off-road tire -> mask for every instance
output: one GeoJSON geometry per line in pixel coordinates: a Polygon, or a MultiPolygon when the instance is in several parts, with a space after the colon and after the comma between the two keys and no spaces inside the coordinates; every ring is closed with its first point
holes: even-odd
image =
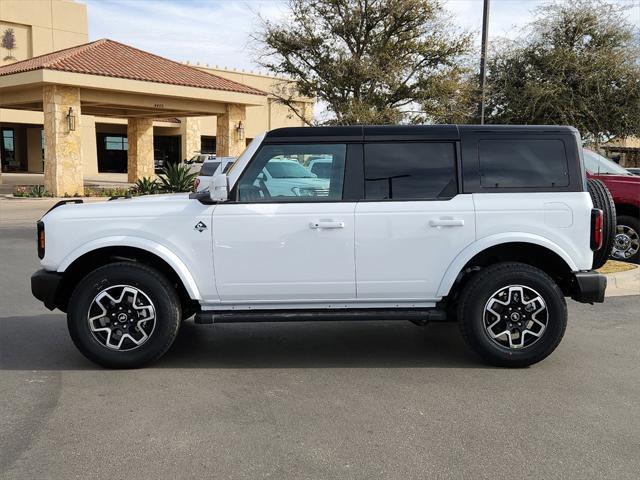
{"type": "Polygon", "coordinates": [[[68,328],[72,339],[77,348],[91,361],[108,368],[137,368],[158,360],[170,347],[176,338],[181,322],[181,310],[179,297],[170,282],[159,272],[151,267],[133,262],[118,262],[103,266],[90,273],[78,283],[70,299],[67,315],[68,328]],[[133,350],[123,351],[109,349],[95,338],[89,327],[88,318],[89,310],[96,295],[105,289],[117,285],[129,285],[143,292],[151,301],[155,308],[155,326],[147,341],[133,350]]]}
{"type": "Polygon", "coordinates": [[[487,267],[474,275],[463,288],[458,305],[458,319],[460,331],[466,343],[487,363],[503,367],[525,367],[541,361],[554,351],[563,337],[567,322],[567,308],[563,293],[551,277],[541,270],[527,264],[511,262],[504,262],[487,267]],[[500,289],[510,285],[521,285],[532,288],[538,292],[546,304],[549,316],[547,327],[535,344],[518,349],[499,346],[492,340],[485,329],[484,318],[485,306],[493,294],[500,289]]]}
{"type": "Polygon", "coordinates": [[[588,188],[594,207],[603,211],[603,240],[602,247],[593,253],[593,261],[592,268],[597,269],[603,266],[609,258],[613,249],[616,230],[616,210],[614,202],[610,192],[603,182],[596,179],[588,179],[588,188]]]}

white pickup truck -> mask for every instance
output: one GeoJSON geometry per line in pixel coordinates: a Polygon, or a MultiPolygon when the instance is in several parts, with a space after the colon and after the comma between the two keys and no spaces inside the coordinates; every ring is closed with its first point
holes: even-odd
{"type": "Polygon", "coordinates": [[[189,194],[157,195],[84,204],[79,200],[61,202],[38,221],[38,252],[43,268],[32,276],[32,293],[48,307],[67,312],[69,333],[77,346],[90,360],[109,367],[137,367],[158,359],[169,349],[183,320],[194,316],[196,323],[311,320],[408,320],[420,325],[433,321],[457,321],[468,344],[486,361],[501,366],[526,366],[542,360],[558,346],[567,324],[566,296],[582,302],[603,302],[607,279],[594,271],[608,257],[615,220],[601,183],[587,184],[578,132],[571,127],[429,126],[352,126],[277,129],[255,139],[227,173],[214,176],[208,191],[189,194]],[[284,161],[289,166],[286,182],[265,176],[264,171],[280,171],[284,161]],[[309,163],[321,157],[326,179],[310,174],[309,163]]]}

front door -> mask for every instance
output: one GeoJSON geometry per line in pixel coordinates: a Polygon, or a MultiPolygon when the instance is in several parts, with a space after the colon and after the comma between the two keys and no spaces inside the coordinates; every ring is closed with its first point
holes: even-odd
{"type": "Polygon", "coordinates": [[[472,195],[458,195],[454,143],[411,142],[407,143],[372,143],[364,146],[365,199],[356,207],[356,260],[357,294],[359,299],[377,301],[428,301],[436,298],[438,288],[446,270],[457,254],[475,240],[475,221],[472,195]]]}
{"type": "Polygon", "coordinates": [[[217,205],[213,215],[214,263],[217,289],[222,302],[277,305],[282,304],[312,303],[323,304],[338,300],[355,299],[354,228],[355,202],[342,202],[346,148],[344,144],[302,144],[298,145],[263,145],[241,176],[232,192],[235,200],[217,205]],[[319,156],[329,159],[332,165],[330,178],[319,178],[308,169],[310,161],[319,156]]]}

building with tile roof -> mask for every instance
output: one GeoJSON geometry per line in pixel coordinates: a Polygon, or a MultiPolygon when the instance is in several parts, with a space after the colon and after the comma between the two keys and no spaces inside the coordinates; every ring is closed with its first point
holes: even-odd
{"type": "Polygon", "coordinates": [[[45,187],[55,195],[81,193],[84,175],[94,176],[102,172],[127,172],[129,182],[154,173],[153,163],[183,161],[201,153],[216,153],[222,156],[236,156],[255,135],[272,128],[303,125],[313,114],[313,100],[300,98],[299,108],[293,111],[277,102],[269,92],[291,82],[256,73],[196,66],[178,62],[108,39],[88,42],[86,5],[71,0],[0,0],[0,38],[11,38],[0,46],[0,172],[45,172],[45,187]]]}

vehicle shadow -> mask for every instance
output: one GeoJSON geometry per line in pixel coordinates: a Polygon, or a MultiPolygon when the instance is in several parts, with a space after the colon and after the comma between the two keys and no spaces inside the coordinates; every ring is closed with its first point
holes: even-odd
{"type": "MultiPolygon", "coordinates": [[[[432,324],[421,328],[408,322],[391,321],[387,322],[310,322],[196,325],[187,320],[183,325],[176,341],[167,354],[150,368],[409,368],[419,367],[448,368],[487,368],[468,349],[462,340],[455,324],[432,324]]],[[[99,368],[84,358],[76,349],[69,337],[64,316],[60,314],[0,318],[0,370],[89,370],[99,368]]]]}

